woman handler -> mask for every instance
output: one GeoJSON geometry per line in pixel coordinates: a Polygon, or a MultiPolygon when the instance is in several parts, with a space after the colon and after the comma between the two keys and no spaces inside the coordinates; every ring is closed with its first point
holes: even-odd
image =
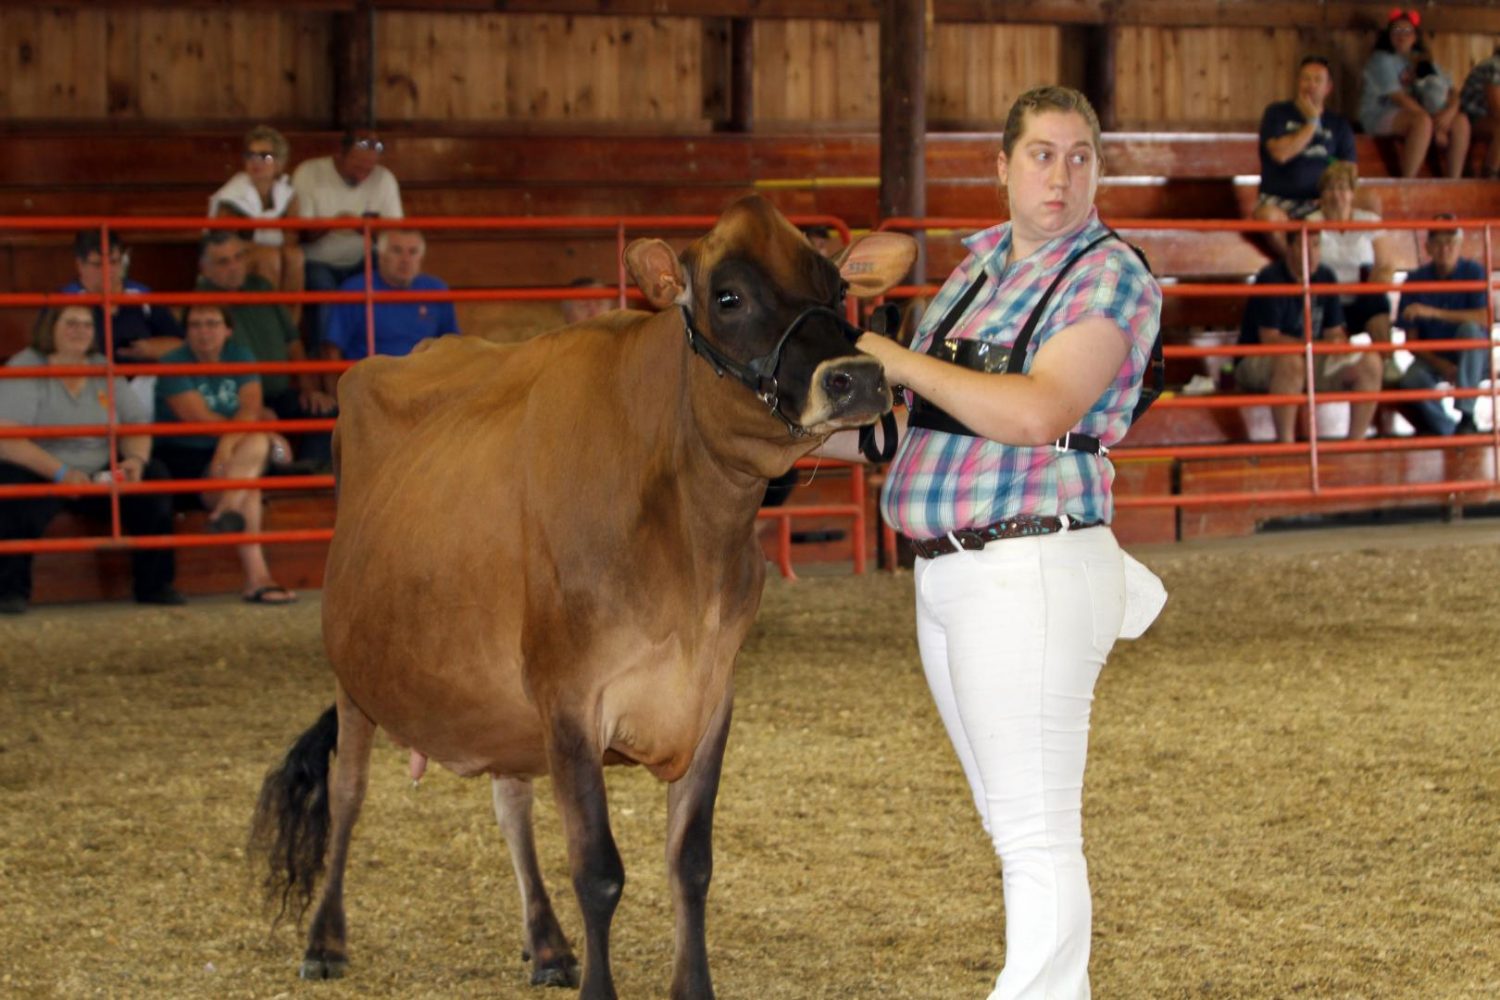
{"type": "Polygon", "coordinates": [[[1100,126],[1084,95],[1063,87],[1041,87],[1021,95],[1009,112],[997,170],[1009,204],[1010,220],[967,239],[968,255],[930,306],[910,350],[875,334],[864,334],[858,346],[882,360],[890,383],[904,386],[915,398],[909,425],[886,478],[881,504],[885,518],[914,543],[918,645],[931,692],[1002,864],[1006,925],[1005,962],[990,1000],[1087,998],[1091,902],[1081,838],[1081,796],[1094,681],[1117,637],[1141,633],[1165,600],[1158,581],[1119,549],[1111,530],[1113,470],[1106,453],[1127,431],[1159,327],[1161,290],[1138,254],[1100,222],[1093,203],[1101,166],[1100,126]],[[1010,372],[1007,351],[1032,319],[1035,323],[1010,372]]]}

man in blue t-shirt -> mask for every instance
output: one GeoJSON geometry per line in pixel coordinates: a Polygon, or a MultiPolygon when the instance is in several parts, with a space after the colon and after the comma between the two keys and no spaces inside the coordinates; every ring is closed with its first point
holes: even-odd
{"type": "MultiPolygon", "coordinates": [[[[1242,345],[1304,345],[1308,340],[1347,344],[1348,338],[1339,294],[1324,294],[1311,297],[1311,332],[1309,338],[1304,325],[1304,300],[1302,295],[1253,296],[1248,299],[1238,342],[1242,345]]],[[[1303,353],[1243,356],[1236,362],[1234,374],[1238,386],[1245,391],[1278,394],[1300,394],[1306,390],[1306,365],[1303,353]]],[[[1315,354],[1317,369],[1316,388],[1317,392],[1376,391],[1381,387],[1382,356],[1372,353],[1315,354]]],[[[1294,285],[1302,284],[1302,231],[1288,231],[1285,257],[1266,266],[1256,275],[1255,284],[1294,285]]],[[[1369,431],[1376,405],[1372,400],[1350,403],[1349,439],[1362,440],[1369,431]]],[[[1271,407],[1278,442],[1294,442],[1297,404],[1279,404],[1271,407]]],[[[1320,239],[1306,240],[1311,285],[1337,283],[1333,272],[1320,263],[1320,239]]]]}
{"type": "MultiPolygon", "coordinates": [[[[121,363],[153,362],[183,344],[183,330],[166,307],[129,302],[130,295],[149,293],[151,288],[127,278],[130,259],[129,251],[119,239],[112,236],[109,256],[110,286],[115,295],[110,326],[115,361],[121,363]]],[[[74,250],[77,279],[60,289],[65,294],[101,294],[104,287],[104,264],[101,234],[98,230],[82,230],[75,235],[74,250]]],[[[102,353],[105,331],[103,312],[101,306],[93,306],[97,344],[102,353]]]]}
{"type": "MultiPolygon", "coordinates": [[[[1299,65],[1296,99],[1271,103],[1265,110],[1260,127],[1258,145],[1261,169],[1260,191],[1252,216],[1258,220],[1281,221],[1301,219],[1319,207],[1319,178],[1330,163],[1336,160],[1356,161],[1354,133],[1348,121],[1325,106],[1333,85],[1328,61],[1323,56],[1309,55],[1299,65]]],[[[1285,246],[1281,233],[1272,233],[1267,236],[1278,251],[1285,246]]]]}
{"type": "MultiPolygon", "coordinates": [[[[1442,382],[1462,388],[1477,388],[1489,375],[1490,349],[1418,351],[1415,342],[1436,340],[1489,339],[1485,292],[1477,288],[1472,290],[1402,292],[1397,314],[1415,358],[1397,385],[1403,389],[1432,389],[1442,382]]],[[[1480,262],[1462,257],[1462,230],[1457,228],[1430,229],[1425,244],[1430,261],[1409,273],[1406,282],[1459,281],[1483,282],[1485,275],[1480,262]]],[[[1455,399],[1454,404],[1460,415],[1456,424],[1446,413],[1441,399],[1424,400],[1412,405],[1407,413],[1418,433],[1433,435],[1478,432],[1474,418],[1475,397],[1455,399]]],[[[1445,212],[1436,219],[1450,222],[1457,216],[1445,212]]]]}
{"type": "MultiPolygon", "coordinates": [[[[401,356],[408,354],[421,339],[459,333],[455,312],[452,302],[414,302],[375,303],[373,307],[374,333],[374,353],[401,356]]],[[[420,272],[425,250],[425,240],[419,231],[390,229],[382,232],[378,240],[373,287],[374,291],[446,291],[448,287],[441,279],[420,272]]],[[[331,309],[322,345],[324,357],[331,359],[359,359],[367,356],[366,310],[364,304],[338,304],[331,309]]],[[[340,291],[365,291],[364,275],[357,275],[340,285],[340,291]]]]}

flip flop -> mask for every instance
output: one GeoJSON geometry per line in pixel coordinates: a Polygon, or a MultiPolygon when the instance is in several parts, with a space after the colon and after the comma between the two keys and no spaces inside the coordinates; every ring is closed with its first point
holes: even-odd
{"type": "Polygon", "coordinates": [[[216,534],[240,533],[245,531],[246,525],[244,517],[238,511],[226,510],[207,522],[205,529],[207,533],[216,534]]]}
{"type": "Polygon", "coordinates": [[[242,594],[242,599],[248,603],[268,605],[285,605],[296,603],[298,597],[287,589],[277,584],[271,584],[257,588],[252,593],[242,594]]]}

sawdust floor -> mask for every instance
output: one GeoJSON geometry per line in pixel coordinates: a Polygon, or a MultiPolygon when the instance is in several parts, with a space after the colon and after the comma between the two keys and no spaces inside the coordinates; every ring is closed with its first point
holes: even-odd
{"type": "MultiPolygon", "coordinates": [[[[1158,549],[1145,553],[1173,592],[1166,613],[1145,640],[1119,645],[1098,686],[1084,827],[1095,897],[1094,992],[1098,998],[1485,997],[1500,994],[1500,683],[1500,531],[1467,525],[1158,549]]],[[[382,740],[350,872],[351,976],[339,983],[305,984],[295,978],[303,942],[292,926],[271,933],[250,887],[242,842],[261,775],[331,699],[319,644],[316,594],[287,610],[203,600],[178,610],[99,605],[40,609],[0,624],[0,995],[20,997],[546,997],[527,987],[510,866],[489,810],[487,783],[435,772],[413,792],[401,753],[382,740]]],[[[718,813],[709,941],[719,998],[982,998],[998,970],[1002,913],[997,870],[922,682],[912,640],[909,575],[773,582],[738,673],[739,694],[718,813]]],[[[621,997],[664,997],[670,977],[671,923],[661,853],[665,791],[641,770],[611,771],[611,809],[629,880],[615,921],[614,960],[621,997]]],[[[543,858],[566,929],[580,936],[554,809],[544,782],[538,813],[543,858]]]]}

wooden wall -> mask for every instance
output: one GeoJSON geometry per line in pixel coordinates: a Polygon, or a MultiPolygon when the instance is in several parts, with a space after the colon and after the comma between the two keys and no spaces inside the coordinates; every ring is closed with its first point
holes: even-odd
{"type": "MultiPolygon", "coordinates": [[[[1170,27],[1131,25],[1118,27],[1115,100],[1120,129],[1223,128],[1254,128],[1267,102],[1293,97],[1297,66],[1306,54],[1322,54],[1332,62],[1335,90],[1330,103],[1352,120],[1357,114],[1362,68],[1375,43],[1373,30],[1316,31],[1285,27],[1247,28],[1170,27]]],[[[1493,53],[1493,34],[1446,32],[1429,37],[1429,51],[1460,87],[1471,66],[1493,53]]]]}
{"type": "Polygon", "coordinates": [[[928,93],[927,114],[930,127],[999,131],[1015,97],[1037,85],[1062,83],[1077,87],[1082,85],[1081,67],[1066,67],[1064,29],[1051,26],[1022,25],[938,24],[934,30],[928,61],[928,93]]]}
{"type": "MultiPolygon", "coordinates": [[[[455,123],[467,127],[605,127],[688,132],[705,130],[724,114],[727,21],[700,17],[516,14],[379,9],[376,14],[375,109],[383,125],[455,123]]],[[[72,122],[194,123],[266,120],[287,126],[326,126],[333,118],[332,52],[335,14],[315,3],[238,9],[230,5],[126,6],[0,6],[0,114],[10,128],[72,122]]],[[[1266,102],[1290,95],[1297,60],[1309,50],[1334,58],[1338,106],[1352,113],[1373,32],[1347,27],[1249,27],[1245,17],[1226,27],[1136,23],[1116,23],[1115,111],[1120,128],[1253,128],[1266,102]]],[[[754,121],[756,128],[874,128],[878,117],[878,27],[874,20],[765,18],[754,21],[754,121]]],[[[1040,82],[1082,83],[1084,49],[1080,25],[1011,24],[937,21],[930,35],[928,119],[934,129],[994,129],[1017,92],[1040,82]]],[[[1472,63],[1490,54],[1494,35],[1477,30],[1440,33],[1430,41],[1439,63],[1460,83],[1472,63]]]]}
{"type": "Polygon", "coordinates": [[[57,121],[133,120],[168,121],[276,120],[284,122],[323,123],[332,115],[328,15],[295,11],[169,8],[124,9],[6,7],[0,10],[0,118],[57,121]]]}
{"type": "Polygon", "coordinates": [[[702,68],[704,25],[698,18],[516,15],[388,11],[377,15],[376,108],[381,121],[529,122],[630,123],[694,127],[706,125],[702,68]]]}

